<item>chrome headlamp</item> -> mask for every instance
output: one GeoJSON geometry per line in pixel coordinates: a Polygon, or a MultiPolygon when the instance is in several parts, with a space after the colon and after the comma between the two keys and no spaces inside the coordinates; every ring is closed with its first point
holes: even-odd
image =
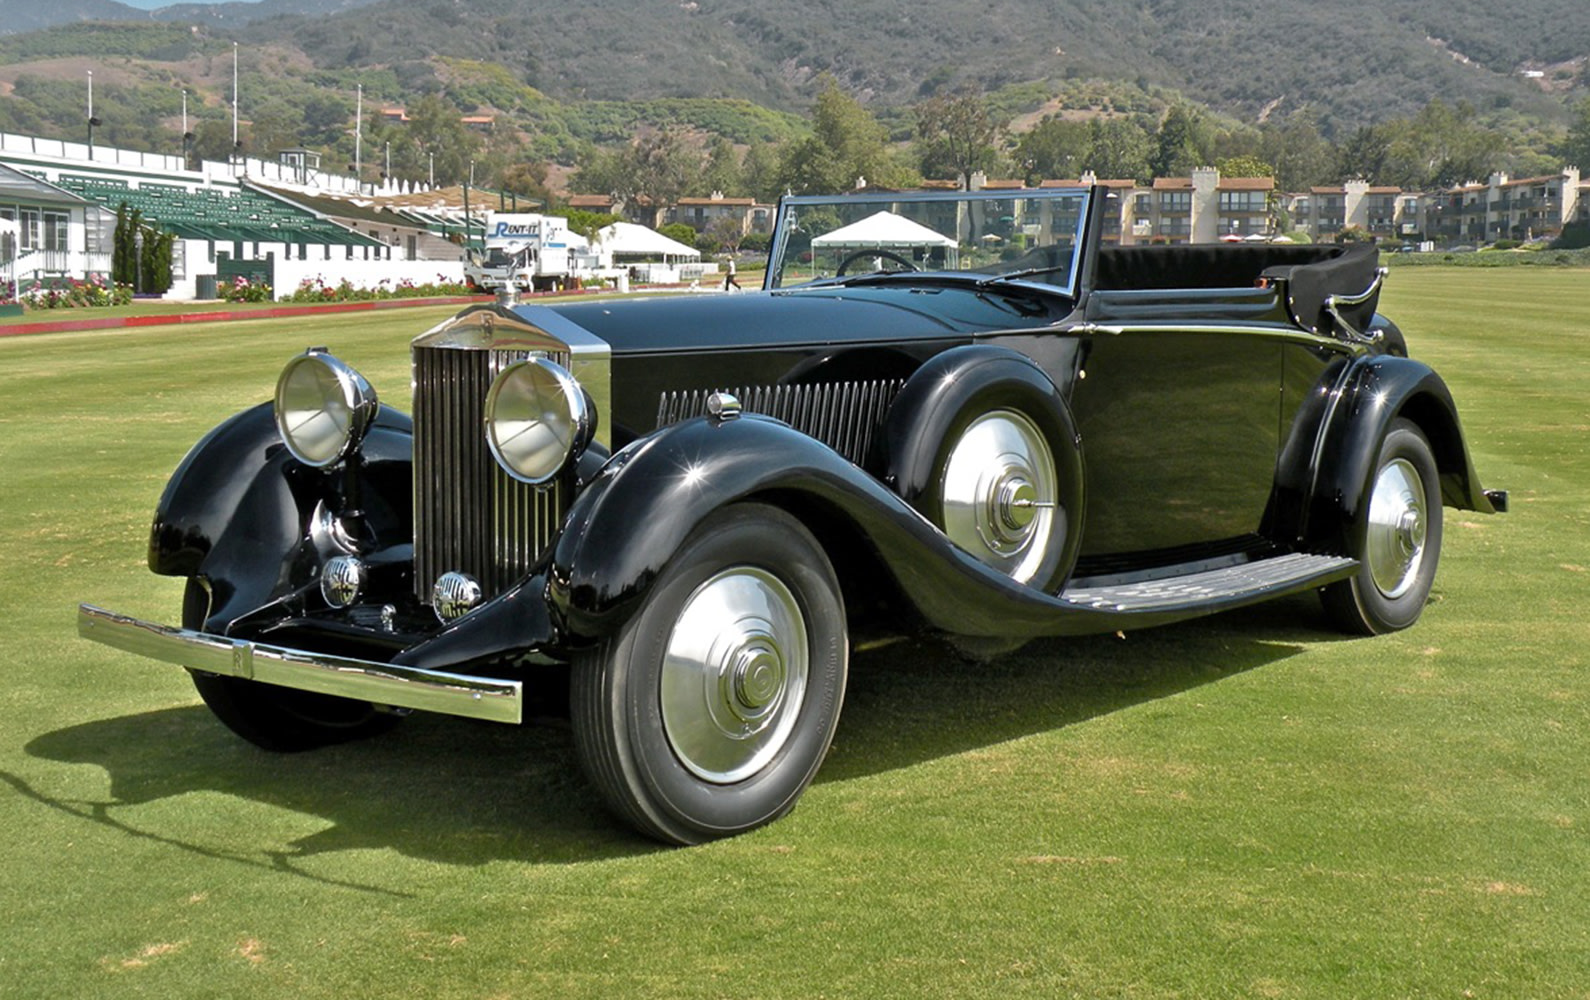
{"type": "Polygon", "coordinates": [[[489,390],[484,407],[485,428],[488,444],[499,465],[516,479],[536,486],[552,479],[591,441],[595,420],[582,388],[568,370],[546,359],[534,358],[509,365],[498,375],[489,390]]]}
{"type": "Polygon", "coordinates": [[[312,348],[289,361],[278,380],[275,396],[275,419],[282,438],[292,455],[304,464],[318,468],[326,467],[345,457],[358,446],[379,410],[377,394],[367,381],[354,369],[321,348],[312,348]]]}

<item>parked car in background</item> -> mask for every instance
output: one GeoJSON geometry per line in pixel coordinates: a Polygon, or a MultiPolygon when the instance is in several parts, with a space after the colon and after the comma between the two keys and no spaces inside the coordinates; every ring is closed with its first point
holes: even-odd
{"type": "Polygon", "coordinates": [[[298,750],[384,731],[413,709],[518,723],[532,695],[566,696],[579,759],[616,815],[661,841],[690,844],[758,827],[789,811],[817,771],[840,719],[853,636],[928,631],[985,653],[1031,638],[1154,626],[1299,591],[1319,591],[1327,620],[1361,635],[1408,628],[1420,617],[1438,567],[1445,505],[1487,513],[1504,507],[1505,495],[1481,488],[1448,389],[1376,307],[1382,276],[1373,247],[1271,245],[1126,247],[1101,244],[1107,193],[1098,188],[933,195],[863,192],[782,202],[761,292],[470,308],[413,340],[410,412],[381,404],[371,384],[324,347],[288,360],[272,399],[222,423],[183,460],[157,504],[148,555],[152,570],[188,580],[179,626],[156,625],[84,605],[79,630],[97,641],[189,667],[202,699],[239,735],[270,750],[298,750]]]}

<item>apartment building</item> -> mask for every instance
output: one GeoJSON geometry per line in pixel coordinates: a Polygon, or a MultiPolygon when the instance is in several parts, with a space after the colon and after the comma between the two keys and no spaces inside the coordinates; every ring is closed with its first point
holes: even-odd
{"type": "Polygon", "coordinates": [[[691,226],[699,232],[705,232],[720,220],[726,219],[738,227],[738,231],[743,235],[755,232],[764,233],[771,231],[773,206],[759,204],[753,198],[727,197],[721,192],[713,192],[710,197],[684,197],[665,211],[668,223],[683,223],[691,226]]]}
{"type": "Polygon", "coordinates": [[[1491,175],[1488,181],[1449,189],[1433,199],[1426,216],[1427,230],[1434,240],[1452,243],[1480,243],[1503,239],[1525,240],[1559,235],[1564,225],[1585,217],[1590,204],[1578,167],[1569,166],[1557,174],[1515,180],[1500,172],[1491,175]]]}
{"type": "Polygon", "coordinates": [[[1378,240],[1398,239],[1423,232],[1420,195],[1392,186],[1372,186],[1365,180],[1352,180],[1339,185],[1313,187],[1307,192],[1287,196],[1287,207],[1292,219],[1293,228],[1307,232],[1317,241],[1333,241],[1345,229],[1361,230],[1378,240]]]}

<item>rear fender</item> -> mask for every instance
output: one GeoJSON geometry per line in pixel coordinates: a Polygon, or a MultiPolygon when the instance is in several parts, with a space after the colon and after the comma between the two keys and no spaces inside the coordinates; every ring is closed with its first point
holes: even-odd
{"type": "Polygon", "coordinates": [[[1316,405],[1303,407],[1284,452],[1277,482],[1304,497],[1296,537],[1311,550],[1352,554],[1360,550],[1361,510],[1367,498],[1381,441],[1392,421],[1400,416],[1417,424],[1431,444],[1438,468],[1444,505],[1486,513],[1495,512],[1470,458],[1455,405],[1444,381],[1427,364],[1403,357],[1380,355],[1360,357],[1335,373],[1334,388],[1323,386],[1316,405]]]}

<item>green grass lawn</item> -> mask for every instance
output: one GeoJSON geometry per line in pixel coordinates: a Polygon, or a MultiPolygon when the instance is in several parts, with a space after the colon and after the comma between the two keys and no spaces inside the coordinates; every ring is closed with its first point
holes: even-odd
{"type": "Polygon", "coordinates": [[[75,638],[76,601],[174,621],[182,584],[149,574],[143,563],[150,510],[167,476],[193,441],[225,415],[268,396],[281,363],[308,344],[329,344],[401,407],[407,390],[406,341],[450,309],[0,339],[0,844],[0,997],[587,997],[1586,998],[1590,987],[1590,417],[1590,271],[1419,269],[1395,271],[1383,305],[1453,388],[1485,484],[1512,490],[1514,513],[1490,518],[1451,511],[1433,605],[1409,632],[1351,641],[1325,630],[1314,600],[1303,597],[1161,630],[1036,644],[991,664],[971,667],[929,639],[857,653],[836,747],[793,815],[749,836],[690,850],[657,849],[608,819],[576,770],[568,733],[417,716],[381,740],[292,757],[267,756],[231,736],[202,708],[182,672],[75,638]]]}

